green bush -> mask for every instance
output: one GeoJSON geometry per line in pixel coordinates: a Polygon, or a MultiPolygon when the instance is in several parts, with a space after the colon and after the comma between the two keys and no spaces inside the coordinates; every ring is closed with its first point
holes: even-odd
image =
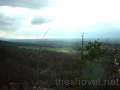
{"type": "Polygon", "coordinates": [[[103,55],[105,50],[104,49],[104,45],[100,42],[96,41],[90,42],[92,41],[88,42],[86,46],[85,45],[85,49],[87,53],[86,56],[87,54],[87,58],[92,59],[98,58],[103,55]]]}

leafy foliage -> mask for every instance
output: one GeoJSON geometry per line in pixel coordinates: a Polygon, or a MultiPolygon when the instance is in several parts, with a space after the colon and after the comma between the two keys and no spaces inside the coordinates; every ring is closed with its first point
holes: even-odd
{"type": "Polygon", "coordinates": [[[101,57],[103,54],[104,56],[105,50],[104,46],[101,42],[95,41],[91,42],[88,42],[85,47],[85,51],[86,49],[88,59],[93,59],[101,57]]]}

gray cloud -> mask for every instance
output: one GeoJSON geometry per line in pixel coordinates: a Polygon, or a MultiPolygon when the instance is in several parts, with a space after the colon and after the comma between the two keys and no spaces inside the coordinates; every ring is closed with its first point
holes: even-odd
{"type": "Polygon", "coordinates": [[[0,14],[0,30],[2,31],[6,31],[10,30],[8,31],[12,30],[12,31],[17,29],[20,24],[20,20],[16,18],[7,16],[0,14]]]}
{"type": "Polygon", "coordinates": [[[32,23],[34,25],[43,24],[51,21],[52,20],[45,18],[47,19],[40,17],[42,18],[38,17],[37,18],[33,18],[32,23]]]}
{"type": "Polygon", "coordinates": [[[56,0],[0,0],[0,5],[13,6],[23,7],[32,8],[40,8],[51,5],[51,3],[55,1],[56,0]]]}
{"type": "Polygon", "coordinates": [[[49,18],[40,16],[35,16],[37,15],[36,11],[35,14],[33,9],[28,9],[19,7],[17,8],[18,7],[4,6],[0,6],[1,11],[0,12],[0,31],[5,31],[5,32],[9,31],[13,31],[14,33],[14,31],[19,29],[20,31],[20,29],[29,28],[29,25],[38,25],[50,22],[51,20],[49,18]],[[16,11],[20,11],[18,13],[14,12],[16,11]],[[33,15],[31,14],[34,13],[33,15]]]}

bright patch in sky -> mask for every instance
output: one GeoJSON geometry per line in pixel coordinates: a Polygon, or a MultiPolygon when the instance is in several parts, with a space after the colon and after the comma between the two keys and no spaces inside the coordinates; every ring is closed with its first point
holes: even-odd
{"type": "Polygon", "coordinates": [[[36,39],[37,38],[77,38],[81,37],[81,33],[85,32],[87,38],[88,37],[100,38],[103,37],[118,37],[116,33],[120,33],[120,15],[119,11],[120,5],[120,1],[118,0],[54,0],[54,3],[50,6],[42,8],[32,8],[16,6],[8,5],[1,5],[0,8],[0,37],[3,38],[20,38],[18,39],[32,38],[36,39]]]}

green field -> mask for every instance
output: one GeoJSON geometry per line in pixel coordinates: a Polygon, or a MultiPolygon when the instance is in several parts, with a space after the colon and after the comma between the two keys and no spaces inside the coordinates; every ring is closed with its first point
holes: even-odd
{"type": "Polygon", "coordinates": [[[78,51],[73,48],[67,47],[69,48],[57,48],[45,47],[41,47],[27,46],[17,46],[20,48],[34,50],[44,50],[51,51],[64,53],[73,54],[80,52],[78,51]]]}

